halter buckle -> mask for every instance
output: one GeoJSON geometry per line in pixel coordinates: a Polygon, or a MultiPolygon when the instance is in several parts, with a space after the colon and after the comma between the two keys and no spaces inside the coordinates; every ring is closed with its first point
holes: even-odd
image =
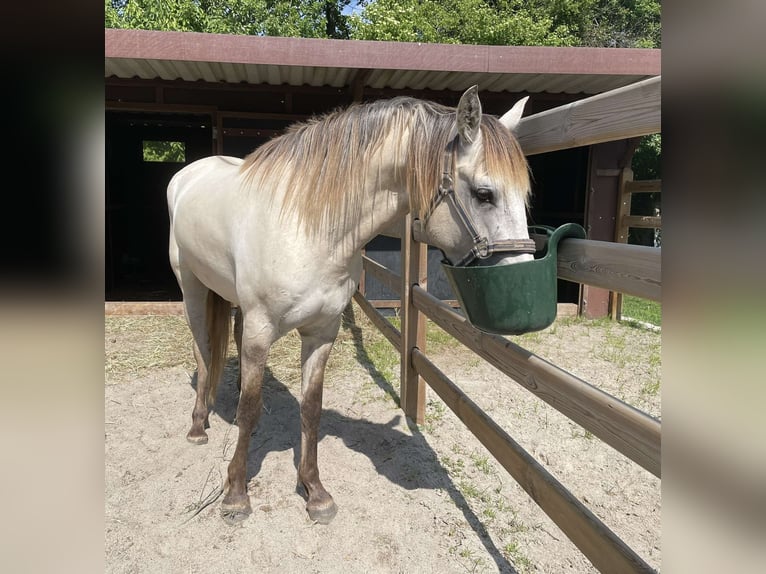
{"type": "Polygon", "coordinates": [[[474,249],[477,257],[481,259],[486,259],[492,254],[492,250],[490,249],[488,240],[486,237],[482,237],[475,241],[475,245],[474,249]]]}
{"type": "Polygon", "coordinates": [[[453,179],[449,173],[446,172],[442,174],[442,178],[438,188],[439,193],[441,196],[445,196],[453,192],[454,188],[453,183],[453,179]]]}

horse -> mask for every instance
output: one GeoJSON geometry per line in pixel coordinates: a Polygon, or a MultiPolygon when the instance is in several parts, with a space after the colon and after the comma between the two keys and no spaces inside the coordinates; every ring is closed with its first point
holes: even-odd
{"type": "Polygon", "coordinates": [[[301,338],[301,447],[297,481],[304,486],[308,518],[320,524],[330,523],[338,508],[320,480],[317,458],[317,436],[321,411],[325,365],[339,330],[342,315],[359,283],[362,267],[362,249],[373,237],[396,228],[408,212],[418,216],[419,239],[439,248],[447,261],[462,265],[510,264],[533,259],[534,242],[529,239],[526,218],[530,185],[527,162],[512,132],[520,120],[527,97],[519,101],[500,118],[483,114],[476,85],[464,91],[456,108],[405,96],[352,105],[294,125],[242,159],[214,155],[194,161],[177,172],[168,184],[167,196],[170,219],[169,260],[182,292],[184,313],[192,334],[198,384],[187,440],[196,445],[207,443],[208,417],[223,370],[231,328],[232,308],[236,311],[234,334],[240,361],[240,394],[236,415],[238,438],[222,491],[221,516],[229,524],[241,523],[251,513],[246,474],[249,441],[262,409],[262,382],[269,349],[278,339],[296,328],[301,338]]]}

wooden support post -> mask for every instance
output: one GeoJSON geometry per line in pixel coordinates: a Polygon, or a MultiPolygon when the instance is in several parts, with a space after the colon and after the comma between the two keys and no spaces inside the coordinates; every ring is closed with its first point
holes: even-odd
{"type": "MultiPolygon", "coordinates": [[[[633,171],[629,166],[625,166],[620,172],[618,184],[617,215],[615,225],[614,242],[628,244],[628,238],[629,228],[626,223],[625,218],[630,215],[632,194],[627,188],[628,182],[633,181],[633,171]]],[[[612,320],[621,320],[622,294],[618,292],[610,292],[610,308],[612,320]]]]}
{"type": "Polygon", "coordinates": [[[425,382],[418,374],[412,362],[413,348],[425,353],[426,335],[426,317],[412,303],[412,285],[419,285],[425,290],[427,282],[427,245],[416,242],[412,237],[411,228],[412,216],[406,215],[401,236],[402,270],[402,281],[401,334],[402,338],[401,355],[401,405],[406,415],[417,424],[423,424],[425,416],[425,382]]]}
{"type": "MultiPolygon", "coordinates": [[[[618,180],[620,172],[619,168],[624,167],[626,152],[632,144],[629,140],[617,140],[591,146],[587,187],[589,191],[585,208],[586,213],[585,220],[588,239],[603,241],[613,241],[615,233],[615,222],[617,210],[618,180]]],[[[582,285],[581,314],[589,318],[598,318],[610,316],[610,292],[591,285],[582,285]]]]}

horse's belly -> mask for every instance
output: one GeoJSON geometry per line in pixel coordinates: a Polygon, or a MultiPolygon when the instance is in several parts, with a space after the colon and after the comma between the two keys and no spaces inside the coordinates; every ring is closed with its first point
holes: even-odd
{"type": "Polygon", "coordinates": [[[284,333],[296,328],[300,329],[324,325],[334,321],[344,310],[348,304],[356,288],[356,282],[349,279],[340,283],[336,282],[323,285],[321,283],[315,284],[311,290],[303,293],[295,298],[289,309],[285,309],[279,318],[280,331],[284,333]]]}

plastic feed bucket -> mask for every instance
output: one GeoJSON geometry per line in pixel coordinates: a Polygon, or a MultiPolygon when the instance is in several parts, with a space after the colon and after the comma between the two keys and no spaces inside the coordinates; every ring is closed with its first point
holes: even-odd
{"type": "Polygon", "coordinates": [[[564,238],[586,238],[585,230],[579,224],[567,223],[555,229],[543,226],[534,226],[529,228],[530,235],[542,235],[548,239],[535,254],[535,260],[508,265],[456,267],[443,262],[442,265],[463,312],[473,326],[491,333],[507,335],[516,335],[544,329],[554,322],[557,309],[557,253],[559,241],[564,238]]]}

